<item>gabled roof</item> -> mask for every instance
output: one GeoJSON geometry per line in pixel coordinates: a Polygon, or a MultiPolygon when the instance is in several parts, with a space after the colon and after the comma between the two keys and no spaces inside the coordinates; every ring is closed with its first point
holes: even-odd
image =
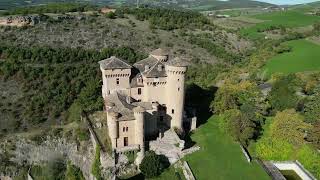
{"type": "Polygon", "coordinates": [[[140,61],[136,62],[133,66],[137,68],[140,72],[144,72],[145,70],[145,66],[148,65],[149,67],[150,68],[155,65],[158,61],[157,59],[151,56],[148,57],[140,61]]]}
{"type": "Polygon", "coordinates": [[[110,58],[99,61],[99,63],[102,68],[103,69],[107,70],[108,69],[129,69],[133,67],[124,61],[114,56],[111,56],[110,58]]]}
{"type": "Polygon", "coordinates": [[[154,50],[150,53],[151,55],[160,56],[168,56],[168,52],[167,51],[160,48],[159,48],[155,50],[154,50]]]}
{"type": "Polygon", "coordinates": [[[159,61],[151,67],[150,68],[150,69],[145,72],[144,73],[145,76],[150,78],[153,77],[166,77],[167,75],[165,71],[165,67],[164,64],[163,64],[159,61]],[[158,66],[162,66],[162,69],[160,70],[159,71],[158,66]]]}

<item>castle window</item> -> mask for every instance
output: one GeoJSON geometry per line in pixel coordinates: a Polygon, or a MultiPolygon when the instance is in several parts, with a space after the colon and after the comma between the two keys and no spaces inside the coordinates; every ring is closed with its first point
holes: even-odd
{"type": "Polygon", "coordinates": [[[180,80],[179,78],[178,81],[180,80]]]}
{"type": "Polygon", "coordinates": [[[125,127],[123,127],[123,132],[125,132],[125,127]]]}
{"type": "Polygon", "coordinates": [[[178,88],[178,91],[180,91],[180,88],[178,88]]]}
{"type": "Polygon", "coordinates": [[[128,132],[128,127],[126,127],[126,132],[128,132]]]}
{"type": "Polygon", "coordinates": [[[174,114],[174,109],[172,109],[172,114],[174,114]]]}
{"type": "Polygon", "coordinates": [[[116,80],[116,84],[119,85],[120,84],[119,79],[118,77],[116,80]]]}
{"type": "Polygon", "coordinates": [[[141,95],[141,88],[138,88],[138,95],[141,95]]]}

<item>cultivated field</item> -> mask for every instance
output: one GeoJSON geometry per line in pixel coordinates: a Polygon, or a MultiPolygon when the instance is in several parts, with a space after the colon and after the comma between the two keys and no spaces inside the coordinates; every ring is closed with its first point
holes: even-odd
{"type": "Polygon", "coordinates": [[[298,72],[309,71],[319,70],[320,68],[320,46],[316,44],[306,40],[296,40],[294,41],[290,41],[283,44],[290,46],[291,48],[292,46],[292,51],[288,53],[279,54],[268,61],[265,67],[265,71],[266,71],[268,75],[270,75],[274,73],[282,73],[286,74],[298,72]]]}
{"type": "Polygon", "coordinates": [[[251,39],[257,39],[262,38],[265,36],[261,33],[259,33],[259,31],[263,31],[270,28],[272,26],[276,27],[280,27],[281,26],[286,28],[301,27],[312,25],[314,23],[318,21],[320,21],[320,17],[318,16],[308,15],[301,11],[291,10],[287,10],[289,11],[284,11],[274,12],[250,16],[251,18],[255,18],[261,20],[265,21],[264,22],[256,24],[257,25],[247,28],[241,30],[241,34],[247,36],[251,39]]]}

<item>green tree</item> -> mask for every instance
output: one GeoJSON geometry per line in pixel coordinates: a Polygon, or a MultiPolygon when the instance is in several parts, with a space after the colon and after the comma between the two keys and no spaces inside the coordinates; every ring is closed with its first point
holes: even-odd
{"type": "Polygon", "coordinates": [[[270,134],[273,139],[279,140],[283,140],[292,144],[296,147],[301,145],[305,142],[304,138],[305,132],[311,129],[311,125],[304,122],[303,116],[299,114],[293,109],[288,109],[290,110],[285,110],[281,112],[278,112],[274,118],[273,121],[270,126],[270,134]]]}
{"type": "Polygon", "coordinates": [[[316,92],[311,99],[305,103],[304,109],[305,121],[308,122],[314,123],[315,122],[320,121],[320,92],[316,92]]]}
{"type": "Polygon", "coordinates": [[[85,88],[82,89],[79,95],[78,100],[79,104],[82,106],[82,110],[87,111],[85,112],[90,112],[98,110],[101,110],[103,106],[103,100],[101,96],[101,86],[98,80],[91,80],[86,84],[85,88]]]}
{"type": "Polygon", "coordinates": [[[310,131],[307,136],[307,140],[313,144],[316,148],[320,149],[320,121],[319,121],[315,123],[310,131]]]}
{"type": "Polygon", "coordinates": [[[165,167],[164,166],[162,163],[161,156],[157,155],[154,151],[150,151],[146,152],[145,156],[140,165],[140,167],[139,167],[142,173],[145,177],[150,178],[155,177],[161,174],[163,171],[165,167]]]}
{"type": "Polygon", "coordinates": [[[246,146],[249,144],[249,140],[253,138],[255,131],[255,124],[244,114],[239,110],[235,109],[234,109],[226,111],[223,115],[220,121],[220,127],[229,134],[237,141],[239,141],[242,145],[246,146]]]}
{"type": "Polygon", "coordinates": [[[299,100],[298,96],[296,94],[296,83],[297,77],[294,75],[290,75],[286,76],[282,76],[273,84],[272,89],[268,96],[268,99],[270,103],[271,107],[274,112],[279,111],[283,111],[283,110],[292,108],[296,108],[299,100]]]}

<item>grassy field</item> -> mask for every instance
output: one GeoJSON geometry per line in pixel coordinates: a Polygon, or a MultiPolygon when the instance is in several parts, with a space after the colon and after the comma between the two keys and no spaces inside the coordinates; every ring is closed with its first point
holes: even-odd
{"type": "Polygon", "coordinates": [[[199,128],[192,136],[193,141],[197,142],[201,146],[201,150],[190,155],[186,157],[186,159],[191,167],[192,170],[197,179],[233,180],[235,179],[240,180],[253,180],[260,179],[258,180],[270,179],[268,175],[264,171],[257,163],[253,162],[249,164],[244,157],[238,144],[232,141],[232,139],[223,132],[219,131],[217,121],[217,117],[213,116],[213,117],[209,119],[207,123],[199,128]]]}
{"type": "Polygon", "coordinates": [[[320,21],[320,17],[318,16],[314,16],[305,14],[304,11],[292,10],[288,10],[290,11],[282,11],[267,13],[251,16],[249,17],[254,18],[261,20],[264,20],[264,22],[256,24],[256,25],[249,28],[246,28],[241,30],[241,34],[247,36],[252,39],[257,39],[262,38],[265,36],[263,34],[258,32],[258,30],[263,30],[271,26],[280,26],[280,25],[288,28],[297,27],[302,27],[311,25],[316,22],[320,21]]]}
{"type": "Polygon", "coordinates": [[[265,67],[265,72],[266,70],[267,75],[271,75],[273,73],[277,73],[277,72],[286,74],[305,71],[309,71],[320,70],[320,46],[309,41],[305,40],[294,40],[296,41],[291,41],[284,43],[287,45],[291,47],[292,47],[292,51],[288,53],[279,54],[268,61],[265,67]]]}

